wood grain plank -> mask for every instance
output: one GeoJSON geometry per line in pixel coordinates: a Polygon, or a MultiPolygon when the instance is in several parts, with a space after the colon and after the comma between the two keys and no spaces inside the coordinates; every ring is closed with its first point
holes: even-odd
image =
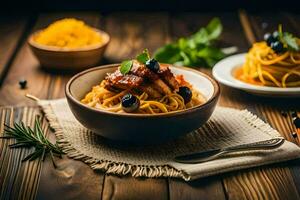
{"type": "Polygon", "coordinates": [[[168,16],[164,13],[143,13],[135,12],[133,13],[123,12],[109,14],[105,21],[105,29],[111,36],[111,42],[108,48],[106,53],[106,57],[109,63],[114,63],[119,62],[125,59],[133,58],[144,49],[147,47],[150,53],[162,45],[165,44],[168,39],[168,16]]]}
{"type": "MultiPolygon", "coordinates": [[[[47,93],[50,82],[50,75],[42,71],[39,66],[38,62],[31,52],[28,46],[26,41],[24,41],[11,66],[8,74],[3,83],[3,85],[0,91],[0,96],[2,97],[0,100],[0,105],[33,105],[35,103],[25,98],[25,94],[29,93],[43,99],[47,97],[47,93]],[[21,90],[18,83],[21,78],[27,79],[28,85],[27,89],[21,90]]],[[[38,26],[35,26],[30,32],[37,30],[38,26]]]]}
{"type": "MultiPolygon", "coordinates": [[[[1,140],[1,145],[0,168],[0,199],[35,199],[37,190],[37,180],[40,174],[41,164],[41,160],[37,160],[30,162],[21,162],[22,159],[32,151],[32,149],[26,149],[22,148],[18,149],[11,149],[7,146],[15,142],[12,140],[1,140]]],[[[3,132],[4,122],[8,124],[12,125],[13,122],[17,122],[21,120],[26,124],[32,126],[34,121],[34,116],[41,113],[38,108],[16,108],[8,107],[6,108],[1,108],[1,117],[0,115],[1,121],[0,125],[1,135],[3,132]]],[[[47,123],[45,119],[42,124],[42,128],[46,133],[47,131],[45,124],[47,123]]]]}
{"type": "Polygon", "coordinates": [[[294,182],[296,187],[299,195],[300,193],[300,186],[299,188],[300,182],[300,159],[294,161],[293,162],[290,167],[289,166],[294,182]]]}
{"type": "MultiPolygon", "coordinates": [[[[7,181],[7,175],[6,175],[8,170],[7,167],[8,166],[9,150],[7,147],[10,143],[6,140],[0,140],[0,145],[1,149],[0,154],[0,161],[1,159],[0,166],[0,190],[0,194],[1,199],[4,199],[7,195],[6,186],[4,185],[7,181]]],[[[11,108],[5,108],[1,109],[1,121],[0,125],[1,129],[1,136],[3,136],[4,127],[3,125],[4,123],[7,124],[11,125],[11,123],[13,120],[13,109],[11,108]]]]}
{"type": "Polygon", "coordinates": [[[300,199],[294,184],[291,184],[292,177],[290,173],[289,168],[281,166],[280,167],[272,166],[273,167],[267,166],[269,167],[263,167],[259,169],[251,170],[253,169],[246,170],[240,171],[242,172],[231,173],[227,175],[229,177],[224,179],[224,183],[227,193],[229,199],[292,199],[300,199]]]}
{"type": "Polygon", "coordinates": [[[105,182],[102,199],[104,200],[111,199],[117,200],[122,199],[134,200],[135,199],[158,199],[156,200],[163,199],[168,199],[168,190],[167,179],[148,179],[150,178],[144,179],[138,178],[138,179],[130,177],[121,177],[106,175],[105,178],[105,182]]]}
{"type": "MultiPolygon", "coordinates": [[[[102,173],[93,171],[90,167],[83,162],[70,159],[65,156],[61,159],[57,159],[57,169],[53,168],[51,160],[47,159],[44,161],[38,187],[37,199],[86,199],[84,198],[93,199],[99,199],[101,196],[104,174],[102,173]]],[[[38,17],[36,28],[42,28],[54,21],[62,18],[73,17],[84,21],[91,26],[101,28],[101,17],[99,13],[95,12],[71,12],[67,13],[59,13],[43,14],[38,17]]],[[[48,90],[47,91],[47,98],[54,99],[64,97],[64,87],[69,78],[73,75],[69,73],[52,72],[48,90]]],[[[49,140],[55,142],[55,136],[52,131],[49,135],[49,140]]]]}
{"type": "Polygon", "coordinates": [[[299,22],[300,18],[300,14],[299,13],[287,12],[283,12],[282,15],[284,15],[284,16],[287,20],[286,24],[287,23],[288,23],[291,30],[291,34],[292,33],[296,35],[299,37],[300,33],[299,22]]]}
{"type": "MultiPolygon", "coordinates": [[[[37,195],[37,199],[49,200],[50,199],[100,199],[102,190],[103,176],[102,174],[94,171],[87,165],[81,161],[77,161],[68,158],[64,155],[63,159],[56,159],[57,168],[54,168],[50,159],[46,159],[43,164],[41,172],[41,176],[39,182],[37,195]]],[[[53,140],[53,133],[51,133],[50,139],[53,140]]]]}
{"type": "Polygon", "coordinates": [[[189,182],[186,182],[182,180],[176,179],[170,179],[169,183],[170,199],[175,200],[179,200],[184,199],[188,200],[197,199],[213,200],[217,199],[219,200],[226,199],[226,197],[220,178],[217,176],[212,176],[214,177],[209,177],[189,182]]]}
{"type": "MultiPolygon", "coordinates": [[[[129,58],[133,58],[145,48],[148,48],[150,52],[152,52],[167,41],[168,37],[168,16],[164,13],[158,13],[152,14],[135,12],[137,13],[117,12],[119,13],[112,13],[106,16],[105,21],[105,29],[111,36],[111,42],[106,53],[107,62],[112,63],[116,63],[129,58]]],[[[121,178],[111,175],[105,177],[104,187],[102,197],[104,199],[166,199],[168,196],[168,190],[167,179],[136,179],[131,177],[121,178]]]]}
{"type": "Polygon", "coordinates": [[[0,16],[0,39],[1,37],[0,44],[1,45],[0,52],[0,86],[5,76],[5,75],[17,51],[19,44],[22,40],[22,37],[25,32],[26,26],[28,22],[29,18],[28,17],[20,16],[0,16]]]}
{"type": "Polygon", "coordinates": [[[250,46],[255,42],[256,42],[256,39],[252,30],[251,29],[250,23],[247,15],[245,11],[240,9],[239,14],[241,25],[243,27],[245,35],[247,39],[250,46]]]}

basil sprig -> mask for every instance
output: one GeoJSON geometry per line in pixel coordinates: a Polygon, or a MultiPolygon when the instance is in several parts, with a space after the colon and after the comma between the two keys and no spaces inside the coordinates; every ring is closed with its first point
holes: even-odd
{"type": "MultiPolygon", "coordinates": [[[[131,69],[133,64],[133,60],[126,60],[122,62],[120,68],[120,72],[124,75],[125,75],[130,72],[131,69]]],[[[136,56],[136,60],[139,62],[143,64],[147,64],[145,63],[150,59],[150,55],[148,49],[144,49],[142,53],[136,56]]]]}
{"type": "Polygon", "coordinates": [[[223,27],[219,18],[213,18],[206,27],[201,28],[194,34],[188,37],[182,37],[175,41],[157,49],[155,53],[154,52],[154,57],[157,61],[165,63],[169,63],[182,66],[190,66],[195,67],[200,66],[209,67],[213,67],[213,65],[221,59],[228,55],[222,51],[223,50],[219,48],[214,44],[219,38],[222,32],[223,27]]]}
{"type": "Polygon", "coordinates": [[[133,62],[132,60],[125,60],[127,61],[123,61],[121,64],[120,68],[120,72],[124,75],[130,72],[131,68],[132,68],[133,62]]]}
{"type": "Polygon", "coordinates": [[[280,23],[278,30],[279,34],[279,38],[280,40],[283,44],[285,48],[287,48],[292,51],[298,51],[300,50],[299,43],[296,41],[300,39],[296,37],[292,34],[288,32],[283,32],[282,30],[282,26],[280,23]]]}
{"type": "Polygon", "coordinates": [[[144,49],[142,53],[136,56],[136,60],[139,62],[143,64],[146,64],[147,61],[150,60],[150,57],[148,49],[144,49]]]}

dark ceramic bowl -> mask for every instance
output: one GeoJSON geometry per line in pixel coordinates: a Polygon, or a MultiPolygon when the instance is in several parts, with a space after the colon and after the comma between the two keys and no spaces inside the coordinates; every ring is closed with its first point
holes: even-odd
{"type": "Polygon", "coordinates": [[[174,74],[183,74],[186,80],[190,82],[193,86],[204,95],[207,100],[204,104],[182,111],[175,112],[164,114],[155,114],[157,115],[145,114],[115,113],[101,110],[89,107],[79,101],[90,91],[92,87],[100,83],[104,78],[108,72],[111,72],[117,69],[118,64],[112,64],[110,65],[100,66],[86,70],[77,74],[70,79],[66,86],[66,95],[68,102],[70,108],[76,118],[82,125],[96,133],[106,138],[140,144],[151,143],[160,143],[168,140],[173,139],[188,133],[202,126],[211,116],[215,108],[220,92],[219,86],[217,82],[208,76],[202,73],[192,69],[183,67],[170,67],[174,74]]]}

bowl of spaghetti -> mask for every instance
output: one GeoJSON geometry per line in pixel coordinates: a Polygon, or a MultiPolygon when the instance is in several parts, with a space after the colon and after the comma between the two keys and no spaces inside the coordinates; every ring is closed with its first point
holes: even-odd
{"type": "Polygon", "coordinates": [[[198,71],[189,68],[181,67],[177,67],[165,64],[158,64],[159,68],[155,71],[136,61],[133,60],[131,68],[126,74],[122,73],[121,64],[114,64],[96,67],[84,71],[72,77],[66,85],[66,95],[68,102],[70,108],[76,118],[81,124],[97,134],[109,139],[141,144],[150,143],[158,143],[179,137],[192,131],[200,127],[209,119],[215,108],[220,92],[217,82],[208,76],[198,71]],[[127,109],[131,107],[134,109],[127,109]]]}
{"type": "Polygon", "coordinates": [[[215,65],[213,72],[214,77],[220,82],[228,86],[244,90],[251,93],[267,96],[294,97],[300,96],[300,48],[299,50],[300,40],[289,33],[278,32],[276,31],[272,34],[265,34],[265,41],[255,42],[247,53],[235,55],[225,58],[215,65]]]}

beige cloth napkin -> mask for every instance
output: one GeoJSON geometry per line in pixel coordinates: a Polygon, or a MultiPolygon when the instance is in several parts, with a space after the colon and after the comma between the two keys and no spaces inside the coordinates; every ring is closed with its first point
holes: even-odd
{"type": "MultiPolygon", "coordinates": [[[[203,126],[197,130],[173,141],[158,145],[142,147],[120,145],[112,143],[88,130],[79,123],[74,117],[69,108],[65,99],[58,99],[60,100],[39,101],[39,105],[43,108],[51,127],[54,128],[57,140],[60,145],[69,157],[81,160],[88,164],[94,169],[98,169],[110,173],[121,175],[125,175],[129,174],[135,177],[180,177],[187,181],[198,178],[230,171],[252,167],[299,158],[300,156],[300,148],[291,142],[285,141],[279,148],[267,150],[258,150],[250,152],[237,153],[219,159],[198,164],[183,164],[172,161],[175,156],[213,148],[218,148],[266,140],[273,138],[280,137],[279,133],[254,115],[246,110],[237,110],[229,108],[217,107],[211,119],[203,126]]],[[[169,125],[176,126],[175,122],[169,125]]]]}

